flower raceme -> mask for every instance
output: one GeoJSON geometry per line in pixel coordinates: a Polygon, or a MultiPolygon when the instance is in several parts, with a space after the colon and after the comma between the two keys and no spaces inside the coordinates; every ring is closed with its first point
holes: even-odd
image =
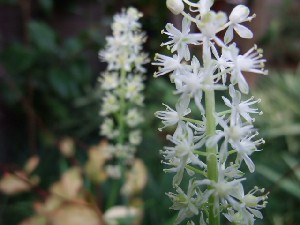
{"type": "Polygon", "coordinates": [[[160,131],[165,127],[176,126],[175,133],[166,136],[173,146],[166,146],[161,151],[164,158],[163,162],[167,167],[164,171],[174,174],[173,183],[176,193],[167,193],[173,203],[172,209],[179,211],[175,224],[179,224],[186,219],[190,219],[189,224],[194,224],[193,220],[194,216],[199,216],[200,224],[218,225],[225,219],[236,225],[253,225],[257,218],[262,219],[262,214],[260,210],[266,206],[267,194],[263,193],[264,189],[255,188],[248,192],[244,192],[243,184],[246,179],[240,168],[244,163],[252,174],[255,170],[255,164],[250,158],[253,153],[259,150],[259,146],[265,142],[257,137],[259,133],[253,124],[254,120],[253,116],[263,114],[254,106],[261,101],[253,98],[243,100],[243,94],[249,94],[249,86],[244,76],[245,72],[267,75],[268,71],[264,69],[265,60],[262,55],[262,50],[255,46],[245,53],[241,53],[237,45],[233,42],[235,33],[242,38],[250,39],[254,35],[246,26],[256,15],[250,15],[250,9],[243,5],[236,6],[228,16],[223,12],[216,12],[212,10],[214,0],[201,0],[196,3],[186,0],[167,0],[166,5],[174,15],[181,14],[183,18],[180,30],[169,22],[161,33],[168,36],[169,40],[160,45],[166,46],[172,55],[156,54],[153,65],[158,66],[158,71],[154,73],[154,77],[169,75],[171,82],[175,84],[178,101],[174,107],[163,104],[167,109],[154,113],[164,124],[160,131]],[[216,111],[215,96],[215,91],[225,91],[229,94],[221,97],[227,110],[223,111],[216,111]],[[191,54],[190,47],[200,46],[201,58],[191,54]],[[181,186],[184,176],[190,179],[187,192],[181,186]],[[193,23],[199,32],[193,32],[191,28],[193,23]],[[225,30],[225,34],[222,39],[218,33],[225,30]]]}
{"type": "Polygon", "coordinates": [[[131,7],[127,9],[123,9],[121,13],[115,15],[111,26],[113,35],[106,38],[107,43],[104,50],[99,51],[99,56],[100,60],[107,63],[107,69],[100,75],[99,80],[101,89],[104,93],[103,95],[101,109],[99,113],[101,116],[105,117],[100,128],[100,134],[110,140],[115,145],[109,146],[113,149],[111,155],[118,160],[119,164],[107,166],[107,171],[111,178],[119,178],[125,173],[120,171],[128,164],[132,166],[135,152],[135,147],[141,143],[142,135],[139,125],[143,122],[143,118],[141,110],[144,98],[142,94],[144,87],[143,81],[144,81],[143,73],[146,72],[144,65],[149,62],[147,55],[143,51],[142,44],[146,41],[146,36],[141,30],[141,25],[138,20],[143,15],[134,8],[131,7]]]}

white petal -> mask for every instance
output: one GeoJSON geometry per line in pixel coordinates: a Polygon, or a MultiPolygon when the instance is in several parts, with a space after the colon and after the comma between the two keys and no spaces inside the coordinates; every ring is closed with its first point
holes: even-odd
{"type": "Polygon", "coordinates": [[[243,5],[239,5],[235,7],[232,11],[229,17],[230,21],[234,23],[240,23],[245,21],[249,15],[250,11],[249,8],[243,5]]]}
{"type": "Polygon", "coordinates": [[[184,5],[182,1],[183,0],[167,0],[166,4],[168,9],[174,14],[177,15],[181,13],[181,11],[182,13],[184,9],[184,5]]]}
{"type": "Polygon", "coordinates": [[[182,33],[186,33],[187,34],[190,30],[191,21],[185,17],[184,17],[182,21],[182,33]]]}
{"type": "Polygon", "coordinates": [[[255,165],[248,155],[244,155],[243,158],[250,172],[253,173],[255,170],[255,165]]]}
{"type": "Polygon", "coordinates": [[[221,131],[220,133],[209,138],[208,139],[206,143],[207,148],[208,147],[212,147],[216,145],[217,145],[218,141],[222,138],[223,134],[221,131]]]}
{"type": "Polygon", "coordinates": [[[254,216],[260,219],[263,219],[262,213],[259,211],[255,209],[251,209],[250,212],[251,210],[251,214],[252,212],[254,216]]]}
{"type": "Polygon", "coordinates": [[[252,38],[253,38],[253,34],[251,30],[250,30],[246,27],[242,25],[238,24],[235,24],[234,26],[234,30],[237,32],[240,37],[249,39],[252,38]]]}
{"type": "Polygon", "coordinates": [[[210,9],[213,4],[214,1],[212,0],[201,0],[200,3],[199,10],[200,8],[200,13],[202,16],[209,12],[210,9]]]}
{"type": "Polygon", "coordinates": [[[226,31],[224,38],[225,45],[226,44],[227,44],[232,41],[233,37],[233,27],[231,24],[231,27],[230,25],[226,31]]]}
{"type": "Polygon", "coordinates": [[[249,87],[246,80],[245,79],[241,73],[238,78],[238,86],[241,92],[245,94],[248,94],[249,90],[249,87]]]}
{"type": "Polygon", "coordinates": [[[226,106],[231,107],[232,107],[230,100],[229,101],[226,97],[222,96],[222,98],[226,106]]]}

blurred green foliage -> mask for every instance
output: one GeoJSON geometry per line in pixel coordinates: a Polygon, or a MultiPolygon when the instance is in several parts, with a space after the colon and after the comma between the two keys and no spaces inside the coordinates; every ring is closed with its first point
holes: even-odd
{"type": "Polygon", "coordinates": [[[260,107],[264,113],[261,117],[257,118],[257,122],[260,127],[261,134],[266,141],[263,152],[258,154],[257,163],[257,171],[266,179],[262,182],[270,190],[269,204],[265,211],[268,219],[268,224],[284,225],[285,224],[298,224],[299,219],[300,195],[300,179],[299,175],[300,163],[300,95],[299,89],[300,81],[300,69],[295,72],[284,71],[280,72],[270,72],[271,75],[259,80],[257,87],[253,94],[260,97],[262,100],[260,107]]]}
{"type": "Polygon", "coordinates": [[[299,1],[287,0],[281,0],[279,5],[279,7],[273,7],[270,3],[271,9],[270,9],[273,15],[276,15],[270,22],[268,29],[260,42],[260,46],[262,46],[264,50],[266,50],[269,61],[274,66],[279,67],[288,66],[292,66],[297,65],[300,59],[300,46],[299,42],[300,36],[300,22],[299,24],[300,16],[299,12],[300,6],[299,1]]]}

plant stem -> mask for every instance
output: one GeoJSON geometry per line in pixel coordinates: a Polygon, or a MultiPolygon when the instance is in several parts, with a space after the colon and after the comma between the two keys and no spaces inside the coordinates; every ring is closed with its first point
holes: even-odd
{"type": "Polygon", "coordinates": [[[193,171],[194,172],[198,174],[200,174],[206,177],[207,177],[207,174],[204,172],[189,165],[186,165],[186,168],[193,171]]]}
{"type": "Polygon", "coordinates": [[[184,121],[185,121],[198,124],[203,124],[203,122],[199,120],[189,118],[183,117],[180,118],[184,121]]]}
{"type": "MultiPolygon", "coordinates": [[[[118,123],[118,127],[119,135],[117,140],[117,144],[121,147],[124,143],[125,139],[125,112],[126,108],[125,99],[125,88],[126,74],[126,70],[121,68],[120,73],[120,90],[119,88],[120,99],[119,101],[120,109],[116,114],[116,119],[118,123]]],[[[126,177],[125,168],[125,159],[120,157],[118,160],[121,172],[121,179],[119,180],[115,180],[114,179],[112,188],[110,194],[107,206],[109,208],[115,205],[119,192],[120,194],[120,189],[125,182],[125,175],[126,177]]],[[[124,198],[123,200],[127,205],[128,200],[124,198]]]]}
{"type": "MultiPolygon", "coordinates": [[[[118,120],[119,130],[118,143],[121,147],[124,143],[125,139],[125,112],[126,108],[125,95],[125,88],[126,74],[126,70],[122,68],[120,72],[120,108],[118,120]]],[[[121,186],[125,183],[126,179],[126,171],[125,162],[124,158],[120,157],[119,160],[119,164],[121,168],[121,186]]],[[[125,196],[122,201],[126,204],[124,205],[128,205],[128,200],[125,196]]]]}
{"type": "MultiPolygon", "coordinates": [[[[207,137],[209,137],[215,135],[216,131],[215,108],[215,95],[214,90],[206,90],[205,93],[205,99],[206,121],[206,133],[207,137]]],[[[212,146],[214,147],[207,147],[206,151],[209,155],[207,157],[207,175],[208,179],[217,182],[218,180],[218,166],[217,155],[218,151],[217,146],[212,146]]],[[[209,199],[209,225],[220,225],[220,220],[219,203],[215,196],[211,195],[209,199]]],[[[213,187],[209,187],[210,190],[213,187]]]]}
{"type": "Polygon", "coordinates": [[[124,131],[125,125],[125,120],[124,116],[125,112],[125,89],[124,89],[126,77],[126,71],[123,69],[121,69],[120,74],[120,109],[118,117],[119,133],[118,140],[118,144],[122,145],[124,143],[125,133],[125,129],[124,131]]]}

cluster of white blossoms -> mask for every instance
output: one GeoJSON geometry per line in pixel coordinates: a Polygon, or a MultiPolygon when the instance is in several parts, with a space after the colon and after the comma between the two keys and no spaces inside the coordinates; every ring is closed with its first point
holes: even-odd
{"type": "MultiPolygon", "coordinates": [[[[104,92],[101,108],[99,114],[105,118],[100,128],[100,134],[113,141],[115,145],[112,149],[112,154],[115,158],[123,160],[130,163],[134,157],[135,151],[135,147],[142,141],[140,126],[144,119],[141,110],[144,98],[142,94],[144,88],[143,79],[143,74],[146,71],[143,65],[149,62],[147,55],[142,50],[142,45],[146,40],[145,34],[141,30],[141,25],[138,21],[143,15],[134,8],[131,7],[127,9],[123,9],[121,13],[115,15],[112,25],[113,35],[106,38],[107,43],[104,50],[99,52],[99,56],[100,60],[108,64],[106,71],[101,74],[98,80],[101,84],[101,88],[104,92]]],[[[108,165],[107,170],[111,176],[116,178],[120,176],[120,165],[108,165]]]]}
{"type": "MultiPolygon", "coordinates": [[[[263,218],[260,210],[266,206],[267,195],[264,190],[256,187],[246,193],[242,185],[245,179],[240,169],[242,165],[246,165],[250,172],[254,172],[255,166],[250,157],[254,152],[259,151],[259,145],[265,142],[257,137],[258,133],[253,124],[253,114],[263,114],[253,105],[261,101],[253,98],[242,100],[242,94],[248,94],[249,87],[243,73],[245,72],[267,75],[268,71],[263,68],[266,60],[262,58],[262,50],[255,46],[245,53],[241,53],[238,47],[233,41],[235,33],[242,38],[253,38],[253,33],[243,24],[252,20],[256,15],[250,15],[249,8],[241,4],[234,7],[229,17],[223,12],[216,12],[211,10],[214,0],[201,0],[196,3],[185,0],[167,0],[167,7],[175,14],[181,14],[183,17],[181,30],[168,23],[162,33],[167,35],[169,40],[161,45],[166,47],[173,55],[169,56],[156,53],[154,65],[159,67],[154,76],[170,75],[170,81],[175,84],[178,101],[174,108],[165,104],[166,111],[159,111],[154,114],[165,124],[161,129],[170,126],[176,126],[175,133],[166,137],[173,145],[165,147],[161,152],[164,158],[163,163],[169,167],[164,171],[174,173],[173,184],[176,192],[167,194],[173,202],[172,209],[179,211],[175,224],[179,224],[186,219],[193,219],[197,214],[200,218],[200,224],[219,225],[225,218],[235,225],[253,225],[256,218],[263,218]],[[223,111],[216,111],[215,91],[226,91],[228,97],[222,97],[227,110],[223,111]],[[190,179],[187,191],[180,187],[182,180],[186,175],[190,179]],[[201,60],[191,53],[192,47],[194,53],[197,46],[201,46],[198,52],[203,54],[201,60]],[[200,32],[191,33],[191,24],[200,32]],[[191,111],[191,104],[195,104],[197,112],[191,111]],[[225,32],[222,39],[220,32],[225,32]]],[[[194,224],[193,220],[188,222],[194,224]]]]}

